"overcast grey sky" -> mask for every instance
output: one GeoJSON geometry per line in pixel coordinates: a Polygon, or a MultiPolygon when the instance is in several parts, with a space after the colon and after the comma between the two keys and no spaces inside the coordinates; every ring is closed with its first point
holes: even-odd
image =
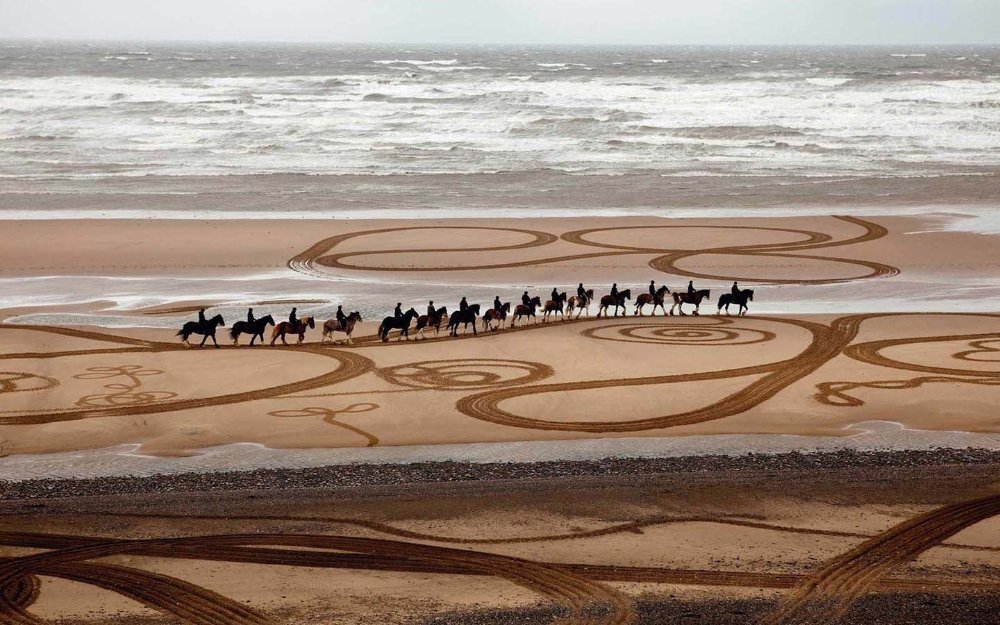
{"type": "Polygon", "coordinates": [[[19,38],[264,41],[472,43],[495,43],[798,44],[855,44],[990,43],[1000,42],[1000,0],[0,0],[0,38],[19,38]]]}

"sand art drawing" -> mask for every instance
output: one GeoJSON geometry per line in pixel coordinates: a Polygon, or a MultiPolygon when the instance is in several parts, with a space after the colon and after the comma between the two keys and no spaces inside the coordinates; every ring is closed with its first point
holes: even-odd
{"type": "Polygon", "coordinates": [[[102,387],[112,392],[91,394],[80,398],[74,404],[79,407],[98,407],[143,404],[147,404],[176,397],[177,393],[166,391],[156,391],[138,390],[142,385],[142,377],[162,375],[162,370],[152,369],[136,364],[127,365],[89,367],[86,372],[74,376],[75,379],[86,380],[102,380],[124,378],[124,381],[106,384],[102,387]]]}
{"type": "Polygon", "coordinates": [[[603,582],[637,582],[661,584],[787,589],[793,590],[764,621],[765,625],[831,623],[861,597],[874,590],[913,592],[998,592],[997,584],[891,576],[891,570],[932,548],[996,551],[1000,546],[982,546],[948,542],[958,531],[1000,514],[1000,494],[934,508],[875,535],[779,525],[725,516],[660,516],[567,533],[506,538],[456,538],[407,530],[371,520],[300,515],[226,516],[108,513],[107,517],[215,520],[229,524],[240,521],[303,522],[348,526],[392,538],[293,533],[240,534],[134,539],[108,538],[32,532],[0,532],[0,545],[39,550],[0,561],[0,623],[23,625],[43,623],[29,611],[42,592],[39,576],[60,577],[118,593],[160,612],[194,624],[273,622],[268,617],[227,597],[177,577],[98,561],[114,554],[276,566],[383,571],[429,575],[497,576],[534,592],[564,608],[564,615],[553,622],[595,625],[627,625],[637,618],[630,597],[603,582]],[[655,526],[688,523],[714,523],[772,531],[865,540],[830,560],[814,574],[684,569],[650,566],[625,566],[556,562],[501,555],[469,546],[534,543],[543,554],[547,543],[588,540],[655,526]],[[459,549],[434,544],[465,545],[459,549]]]}
{"type": "Polygon", "coordinates": [[[735,279],[750,279],[759,284],[827,284],[898,275],[899,269],[883,263],[864,260],[806,254],[804,252],[875,241],[888,235],[888,229],[870,221],[850,216],[835,216],[836,220],[864,228],[863,234],[838,240],[826,233],[806,230],[766,227],[711,225],[663,225],[596,228],[567,232],[560,235],[528,229],[470,226],[419,226],[377,229],[343,234],[323,239],[288,261],[288,266],[298,272],[317,277],[328,277],[327,270],[348,270],[410,272],[461,271],[505,269],[543,265],[574,260],[626,255],[652,255],[649,266],[662,273],[692,279],[729,281],[735,279]],[[864,272],[852,277],[820,278],[785,278],[710,274],[681,268],[677,263],[702,255],[723,255],[738,258],[782,258],[859,266],[864,272]],[[333,252],[342,243],[365,236],[392,233],[448,229],[512,233],[527,235],[531,239],[523,243],[483,248],[441,247],[409,249],[384,249],[369,251],[333,252]],[[798,241],[698,248],[694,250],[681,248],[636,246],[597,242],[586,237],[594,234],[630,230],[664,231],[664,241],[670,241],[670,232],[685,228],[712,229],[802,236],[798,241]],[[460,252],[506,252],[547,246],[559,240],[582,247],[596,248],[602,251],[575,253],[543,258],[506,261],[501,258],[494,259],[488,264],[477,264],[441,266],[427,265],[371,265],[355,264],[349,260],[372,256],[405,253],[409,255],[460,252]]]}
{"type": "Polygon", "coordinates": [[[340,409],[332,409],[320,407],[308,407],[297,409],[273,411],[268,413],[272,416],[286,418],[315,417],[320,416],[325,423],[348,430],[365,438],[369,447],[377,446],[379,442],[378,437],[357,427],[338,420],[336,416],[368,412],[380,408],[379,404],[365,402],[352,404],[340,409]]]}
{"type": "Polygon", "coordinates": [[[30,391],[39,391],[49,389],[59,385],[58,381],[54,378],[31,373],[7,371],[0,371],[0,393],[10,393],[30,391]]]}

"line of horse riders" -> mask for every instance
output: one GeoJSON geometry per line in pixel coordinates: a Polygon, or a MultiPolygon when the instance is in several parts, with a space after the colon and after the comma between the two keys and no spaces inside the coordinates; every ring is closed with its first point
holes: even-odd
{"type": "MultiPolygon", "coordinates": [[[[413,308],[403,312],[401,302],[396,304],[393,316],[385,317],[379,327],[378,336],[384,343],[392,330],[400,330],[397,340],[409,337],[409,328],[415,319],[417,336],[423,339],[425,329],[433,329],[436,337],[445,319],[451,336],[456,336],[460,325],[465,333],[470,323],[475,335],[477,320],[481,321],[483,331],[505,329],[510,316],[512,327],[516,327],[519,320],[538,322],[537,312],[541,311],[543,323],[556,314],[563,318],[578,318],[585,313],[589,316],[589,309],[594,300],[594,291],[580,283],[574,297],[553,287],[550,299],[543,303],[538,295],[533,297],[525,290],[521,297],[521,303],[512,308],[510,302],[503,303],[497,295],[492,307],[481,314],[481,304],[468,304],[466,297],[461,298],[458,310],[449,315],[446,307],[436,308],[433,301],[429,302],[425,316],[421,315],[413,308]]],[[[230,337],[236,345],[242,333],[251,335],[250,346],[259,338],[263,343],[266,327],[275,326],[269,343],[273,346],[278,339],[286,346],[286,335],[298,335],[298,345],[303,342],[306,330],[316,326],[313,316],[297,317],[297,308],[293,307],[287,320],[275,324],[272,315],[257,319],[249,307],[246,320],[235,323],[230,331],[230,337]]],[[[643,316],[645,305],[652,305],[652,316],[659,307],[664,315],[673,315],[675,310],[684,316],[683,304],[694,304],[693,315],[698,315],[701,302],[710,298],[710,289],[694,289],[693,281],[689,281],[686,291],[671,292],[666,285],[657,286],[651,279],[647,292],[637,295],[634,304],[634,315],[643,316]],[[667,294],[672,296],[672,305],[668,312],[665,306],[667,294]]],[[[210,337],[217,348],[215,329],[225,324],[221,313],[209,319],[201,308],[198,321],[187,322],[177,334],[187,345],[191,334],[202,334],[201,347],[210,337]]],[[[342,306],[338,306],[335,318],[324,322],[321,343],[334,339],[334,332],[345,333],[347,344],[352,344],[352,335],[355,325],[363,319],[357,310],[345,315],[342,306]]],[[[616,282],[607,294],[600,298],[596,317],[607,316],[609,309],[614,308],[613,316],[627,315],[627,301],[631,299],[631,289],[619,290],[616,282]]],[[[735,280],[730,291],[719,298],[717,315],[724,311],[729,314],[729,305],[738,305],[740,316],[746,315],[748,302],[753,301],[753,289],[741,289],[735,280]]]]}

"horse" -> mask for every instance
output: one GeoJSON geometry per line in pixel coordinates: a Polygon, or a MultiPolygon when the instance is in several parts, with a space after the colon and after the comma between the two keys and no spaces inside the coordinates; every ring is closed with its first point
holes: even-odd
{"type": "Polygon", "coordinates": [[[207,338],[211,338],[215,347],[218,348],[215,335],[217,326],[225,327],[225,323],[221,314],[218,314],[213,317],[205,321],[203,325],[200,321],[192,321],[186,322],[175,336],[181,336],[185,346],[190,347],[189,338],[192,334],[202,334],[203,338],[199,346],[203,347],[207,338]]]}
{"type": "Polygon", "coordinates": [[[660,307],[666,317],[666,311],[664,303],[665,295],[670,293],[669,288],[663,285],[654,294],[644,293],[637,296],[635,303],[635,310],[634,315],[643,316],[642,309],[645,304],[653,304],[653,309],[651,315],[655,316],[655,308],[660,307]]]}
{"type": "Polygon", "coordinates": [[[400,318],[393,316],[385,317],[379,327],[378,334],[382,342],[387,342],[389,333],[392,329],[399,329],[400,333],[397,338],[398,341],[405,337],[409,341],[408,331],[411,321],[419,316],[415,309],[411,308],[400,318]]]}
{"type": "Polygon", "coordinates": [[[568,298],[566,292],[562,293],[559,293],[556,300],[550,300],[546,302],[544,308],[543,321],[547,321],[550,314],[557,313],[564,317],[564,304],[568,298]]]}
{"type": "Polygon", "coordinates": [[[261,318],[256,319],[252,325],[246,321],[239,321],[234,324],[230,331],[230,337],[233,341],[233,345],[238,345],[238,339],[241,334],[248,333],[252,335],[250,345],[253,346],[258,338],[264,343],[264,332],[267,326],[274,326],[274,321],[271,315],[267,315],[261,318]]]}
{"type": "Polygon", "coordinates": [[[492,308],[488,310],[483,314],[482,321],[484,331],[488,329],[494,330],[506,327],[506,320],[511,308],[510,302],[505,302],[500,309],[492,308]],[[496,321],[496,327],[492,326],[496,321]]]}
{"type": "Polygon", "coordinates": [[[305,333],[308,328],[315,328],[315,319],[311,316],[307,316],[300,319],[298,319],[294,327],[287,321],[283,321],[277,324],[272,332],[272,337],[269,345],[273,346],[279,337],[283,345],[287,345],[285,338],[287,334],[298,334],[297,346],[303,344],[305,333]]]}
{"type": "Polygon", "coordinates": [[[535,323],[537,323],[537,318],[535,314],[537,307],[538,309],[541,305],[540,297],[536,296],[529,300],[529,305],[520,304],[515,307],[514,314],[512,319],[511,326],[515,327],[518,319],[524,317],[531,317],[535,319],[535,323]]]}
{"type": "Polygon", "coordinates": [[[601,298],[597,317],[600,317],[603,311],[606,317],[608,307],[614,304],[615,308],[615,312],[614,316],[618,316],[618,310],[619,308],[623,309],[623,317],[628,312],[624,302],[630,299],[631,295],[630,289],[626,289],[618,294],[617,300],[610,295],[606,295],[601,298]]]}
{"type": "Polygon", "coordinates": [[[567,315],[572,318],[572,314],[574,309],[578,310],[576,317],[577,318],[584,312],[586,312],[589,318],[589,306],[593,299],[594,295],[593,289],[587,289],[584,296],[579,296],[577,295],[569,297],[567,304],[567,315]]]}
{"type": "Polygon", "coordinates": [[[683,303],[690,303],[695,305],[694,315],[699,315],[699,310],[700,304],[703,299],[710,299],[710,292],[707,288],[690,293],[684,292],[672,292],[674,302],[668,314],[673,315],[675,306],[681,315],[685,315],[682,306],[683,303]]]}
{"type": "Polygon", "coordinates": [[[460,310],[452,313],[450,317],[448,326],[451,336],[457,336],[457,331],[459,324],[463,324],[463,332],[467,332],[468,324],[472,324],[474,335],[477,334],[476,327],[476,320],[480,313],[481,308],[480,304],[474,304],[469,306],[465,311],[460,310]]]}
{"type": "Polygon", "coordinates": [[[419,337],[425,339],[424,330],[429,327],[433,327],[436,336],[438,335],[441,323],[448,315],[446,306],[435,310],[433,315],[422,315],[417,318],[416,330],[419,337]]]}
{"type": "Polygon", "coordinates": [[[323,334],[320,343],[322,344],[328,339],[332,342],[336,342],[333,337],[333,332],[344,332],[346,335],[346,342],[348,345],[353,344],[352,337],[352,333],[356,324],[362,321],[361,315],[357,310],[348,315],[344,324],[336,319],[327,320],[323,325],[323,334]]]}
{"type": "Polygon", "coordinates": [[[719,297],[717,315],[721,314],[722,309],[725,308],[727,315],[729,314],[729,304],[738,304],[740,308],[739,316],[745,316],[748,310],[747,301],[753,301],[754,290],[750,289],[742,289],[738,294],[728,293],[724,294],[719,297]]]}

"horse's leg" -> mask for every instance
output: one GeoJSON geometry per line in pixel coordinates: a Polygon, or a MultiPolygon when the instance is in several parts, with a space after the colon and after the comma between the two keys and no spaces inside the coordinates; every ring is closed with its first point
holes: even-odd
{"type": "Polygon", "coordinates": [[[215,334],[214,332],[210,335],[211,337],[215,348],[219,348],[219,346],[216,340],[215,334]]]}
{"type": "Polygon", "coordinates": [[[203,338],[199,346],[199,347],[203,347],[208,337],[207,333],[206,335],[203,335],[203,338]]]}

